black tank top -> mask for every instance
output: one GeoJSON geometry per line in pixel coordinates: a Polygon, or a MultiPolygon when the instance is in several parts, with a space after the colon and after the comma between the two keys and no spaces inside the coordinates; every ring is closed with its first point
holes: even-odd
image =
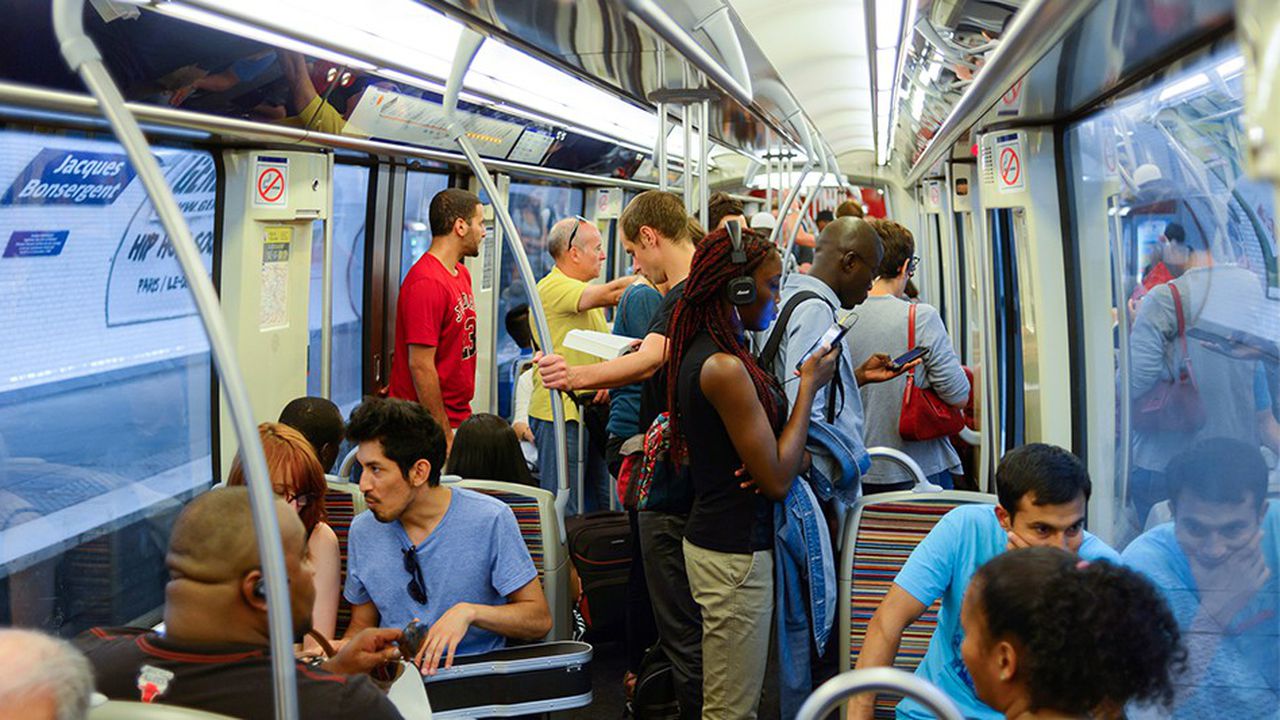
{"type": "MultiPolygon", "coordinates": [[[[699,376],[707,359],[721,351],[708,333],[702,332],[692,340],[679,369],[677,392],[677,409],[681,414],[681,426],[688,450],[688,464],[694,487],[694,501],[685,532],[688,541],[704,549],[730,553],[749,553],[773,548],[772,502],[752,489],[739,488],[741,479],[735,476],[742,462],[716,409],[702,392],[699,376]]],[[[754,386],[748,384],[742,391],[755,393],[754,386]]]]}

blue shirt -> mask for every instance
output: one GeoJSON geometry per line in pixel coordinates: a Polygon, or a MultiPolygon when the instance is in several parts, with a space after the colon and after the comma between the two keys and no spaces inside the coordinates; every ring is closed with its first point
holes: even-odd
{"type": "MultiPolygon", "coordinates": [[[[896,584],[925,606],[930,606],[938,597],[942,599],[937,625],[924,659],[915,673],[937,686],[954,702],[966,718],[1003,720],[1003,716],[981,702],[976,696],[960,650],[964,636],[960,620],[963,598],[971,578],[983,564],[1005,552],[1009,537],[997,519],[994,505],[962,505],[948,512],[913,551],[895,580],[896,584]]],[[[1119,562],[1118,554],[1095,536],[1085,532],[1079,554],[1082,559],[1119,562]]],[[[932,720],[933,715],[912,700],[904,699],[897,707],[897,717],[932,720]]]]}
{"type": "MultiPolygon", "coordinates": [[[[1280,568],[1280,506],[1270,502],[1262,526],[1262,553],[1271,573],[1270,579],[1233,619],[1225,632],[1215,637],[1204,637],[1205,633],[1183,633],[1189,653],[1190,678],[1199,678],[1197,687],[1181,687],[1173,716],[1179,718],[1222,717],[1252,717],[1264,707],[1272,713],[1280,700],[1280,628],[1277,573],[1280,568]]],[[[1121,556],[1127,565],[1144,574],[1158,587],[1183,631],[1190,627],[1200,607],[1199,591],[1188,560],[1176,538],[1174,522],[1158,525],[1132,541],[1121,556]]]]}
{"type": "MultiPolygon", "coordinates": [[[[662,296],[656,289],[644,284],[633,284],[626,289],[620,299],[613,326],[613,335],[643,339],[647,334],[651,323],[662,301],[662,296]]],[[[610,390],[610,412],[607,427],[608,435],[626,439],[645,430],[638,427],[638,420],[642,383],[635,383],[610,390]]]]}
{"type": "MultiPolygon", "coordinates": [[[[429,626],[457,603],[464,602],[493,606],[506,604],[508,596],[538,576],[511,509],[499,500],[471,490],[452,487],[450,505],[434,530],[415,550],[424,577],[428,602],[420,605],[408,594],[409,572],[404,569],[403,550],[412,546],[400,522],[380,523],[370,511],[359,514],[350,526],[348,546],[348,574],[343,596],[353,605],[373,602],[380,615],[381,627],[402,628],[416,618],[429,626]]],[[[472,625],[458,647],[457,654],[482,653],[505,646],[505,638],[472,625]]]]}

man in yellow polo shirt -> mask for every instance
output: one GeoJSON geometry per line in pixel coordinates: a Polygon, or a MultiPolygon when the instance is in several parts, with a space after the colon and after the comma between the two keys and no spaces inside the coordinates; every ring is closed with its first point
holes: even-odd
{"type": "MultiPolygon", "coordinates": [[[[570,367],[598,362],[599,358],[563,347],[569,330],[579,329],[609,332],[609,327],[602,308],[616,305],[625,289],[636,279],[631,275],[603,284],[590,284],[599,274],[605,257],[601,234],[594,224],[578,216],[555,223],[548,236],[547,246],[556,266],[538,283],[537,290],[546,315],[554,346],[553,353],[563,356],[570,367]]],[[[608,473],[602,454],[583,453],[588,465],[584,477],[585,507],[578,501],[576,484],[578,444],[581,429],[575,404],[566,396],[565,411],[568,422],[568,474],[571,490],[567,514],[607,508],[609,502],[608,473]]],[[[540,377],[536,372],[533,376],[534,385],[529,407],[530,426],[537,444],[541,487],[555,492],[557,480],[557,459],[550,393],[542,384],[540,377]]]]}

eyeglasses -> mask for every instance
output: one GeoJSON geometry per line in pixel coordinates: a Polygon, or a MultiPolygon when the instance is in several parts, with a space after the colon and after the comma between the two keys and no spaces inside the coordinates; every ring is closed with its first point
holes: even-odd
{"type": "Polygon", "coordinates": [[[428,597],[425,587],[422,571],[414,548],[402,549],[404,557],[404,569],[411,574],[411,578],[407,586],[408,593],[414,601],[422,605],[427,605],[428,597]]]}
{"type": "Polygon", "coordinates": [[[580,215],[574,215],[573,217],[576,221],[566,244],[566,249],[573,247],[574,241],[579,228],[581,227],[582,223],[590,223],[591,221],[580,215]]]}
{"type": "Polygon", "coordinates": [[[304,492],[296,493],[292,491],[277,488],[273,488],[276,495],[280,497],[287,503],[294,504],[300,509],[307,506],[316,500],[316,494],[312,492],[304,492]]]}
{"type": "Polygon", "coordinates": [[[908,275],[914,275],[918,267],[920,260],[920,256],[912,255],[908,262],[907,271],[908,275]]]}

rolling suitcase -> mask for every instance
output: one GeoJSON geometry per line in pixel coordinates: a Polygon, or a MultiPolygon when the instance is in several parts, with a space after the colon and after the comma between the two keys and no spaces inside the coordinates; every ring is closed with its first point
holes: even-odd
{"type": "Polygon", "coordinates": [[[632,546],[629,523],[625,513],[605,511],[571,518],[567,522],[569,553],[582,583],[583,598],[579,606],[591,637],[615,636],[621,637],[625,624],[628,585],[632,553],[632,546]]]}

